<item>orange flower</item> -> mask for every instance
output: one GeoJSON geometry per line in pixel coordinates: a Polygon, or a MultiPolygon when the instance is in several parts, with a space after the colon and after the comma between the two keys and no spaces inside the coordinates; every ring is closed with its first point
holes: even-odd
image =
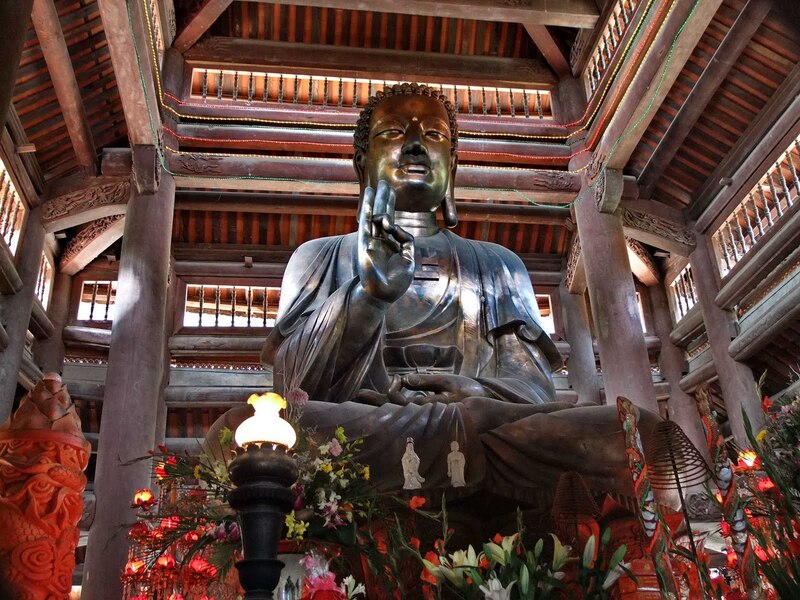
{"type": "Polygon", "coordinates": [[[768,477],[758,478],[758,490],[763,493],[773,490],[775,488],[775,484],[768,477]]]}
{"type": "Polygon", "coordinates": [[[417,537],[414,537],[410,538],[410,544],[414,549],[418,551],[420,547],[420,541],[417,537]]]}
{"type": "MultiPolygon", "coordinates": [[[[427,568],[423,568],[420,577],[421,580],[432,585],[436,586],[438,582],[436,578],[427,568]]],[[[425,559],[431,563],[438,566],[440,564],[439,557],[436,553],[430,551],[425,554],[425,559]]]]}
{"type": "Polygon", "coordinates": [[[485,555],[482,554],[479,562],[478,567],[482,569],[487,569],[491,566],[488,560],[485,555]]]}
{"type": "Polygon", "coordinates": [[[411,509],[416,510],[423,506],[426,502],[425,498],[418,496],[414,496],[409,500],[409,505],[411,509]]]}
{"type": "Polygon", "coordinates": [[[503,537],[500,533],[496,533],[492,541],[496,544],[500,545],[502,543],[503,537]]]}
{"type": "Polygon", "coordinates": [[[436,550],[437,550],[439,554],[445,554],[444,541],[444,540],[440,538],[435,541],[434,546],[436,550]]]}

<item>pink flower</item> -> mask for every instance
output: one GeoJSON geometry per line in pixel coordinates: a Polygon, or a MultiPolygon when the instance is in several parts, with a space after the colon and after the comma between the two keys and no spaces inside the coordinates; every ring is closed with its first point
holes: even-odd
{"type": "Polygon", "coordinates": [[[334,457],[338,457],[343,451],[342,447],[337,439],[333,438],[329,445],[329,450],[330,454],[334,457]]]}
{"type": "Polygon", "coordinates": [[[303,406],[308,402],[309,398],[307,393],[303,390],[299,388],[294,388],[286,393],[285,399],[288,404],[294,406],[303,406]]]}

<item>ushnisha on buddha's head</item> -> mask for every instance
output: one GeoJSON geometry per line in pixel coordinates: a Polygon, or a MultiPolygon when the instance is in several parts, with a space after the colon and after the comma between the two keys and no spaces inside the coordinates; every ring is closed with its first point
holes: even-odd
{"type": "Polygon", "coordinates": [[[359,117],[354,137],[354,165],[359,178],[362,196],[366,186],[375,189],[382,179],[395,191],[396,210],[406,212],[434,212],[442,206],[445,224],[452,228],[457,222],[453,190],[457,163],[456,151],[458,134],[455,112],[449,100],[433,88],[424,85],[404,83],[388,87],[372,96],[359,117]]]}

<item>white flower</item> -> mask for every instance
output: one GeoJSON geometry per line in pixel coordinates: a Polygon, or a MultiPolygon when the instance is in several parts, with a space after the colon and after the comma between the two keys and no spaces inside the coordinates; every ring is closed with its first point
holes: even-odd
{"type": "Polygon", "coordinates": [[[356,595],[366,595],[366,590],[364,584],[360,583],[356,584],[356,579],[351,575],[349,575],[342,580],[342,587],[343,587],[348,600],[354,599],[356,595]]]}
{"type": "Polygon", "coordinates": [[[472,545],[469,545],[467,550],[459,550],[450,555],[453,567],[478,567],[478,558],[472,545]]]}
{"type": "Polygon", "coordinates": [[[485,600],[510,600],[511,596],[511,589],[516,582],[516,579],[503,588],[502,584],[494,575],[487,583],[487,585],[482,585],[478,588],[484,593],[485,600]]]}

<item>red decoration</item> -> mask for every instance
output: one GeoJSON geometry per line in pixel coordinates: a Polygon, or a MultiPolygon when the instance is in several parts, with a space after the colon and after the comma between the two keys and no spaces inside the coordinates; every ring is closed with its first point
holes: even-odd
{"type": "Polygon", "coordinates": [[[143,489],[136,492],[134,496],[134,501],[131,506],[134,508],[140,508],[146,511],[150,509],[156,502],[155,498],[151,490],[147,489],[143,489]]]}
{"type": "Polygon", "coordinates": [[[69,395],[57,375],[48,374],[22,401],[18,410],[0,429],[0,571],[0,580],[10,584],[19,597],[31,600],[43,600],[49,598],[66,598],[70,593],[79,533],[77,527],[83,508],[82,494],[86,484],[84,472],[91,452],[90,444],[81,435],[80,423],[69,395]]]}

